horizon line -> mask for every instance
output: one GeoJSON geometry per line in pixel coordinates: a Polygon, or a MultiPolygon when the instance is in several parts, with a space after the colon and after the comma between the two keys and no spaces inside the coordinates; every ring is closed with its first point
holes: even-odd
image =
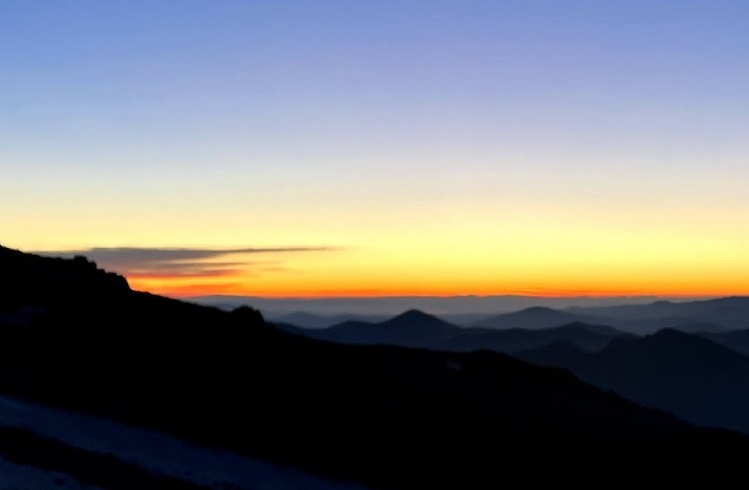
{"type": "Polygon", "coordinates": [[[481,299],[504,298],[529,298],[552,299],[594,299],[643,298],[698,299],[725,298],[738,297],[749,297],[749,293],[743,294],[728,293],[724,294],[656,294],[652,293],[634,294],[456,294],[450,295],[428,294],[389,294],[359,295],[355,294],[347,295],[274,295],[250,294],[218,294],[180,295],[171,295],[176,298],[182,299],[211,298],[253,298],[271,300],[321,300],[354,299],[360,300],[373,299],[447,299],[470,298],[481,299]]]}

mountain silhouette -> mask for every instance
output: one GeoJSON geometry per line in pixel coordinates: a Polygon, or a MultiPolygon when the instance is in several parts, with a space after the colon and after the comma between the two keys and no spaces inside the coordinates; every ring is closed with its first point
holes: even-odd
{"type": "Polygon", "coordinates": [[[474,328],[466,328],[458,335],[432,345],[433,348],[452,351],[471,351],[483,349],[488,349],[500,352],[511,353],[538,348],[558,342],[564,342],[584,351],[594,352],[603,348],[616,338],[633,336],[604,325],[595,325],[579,322],[569,324],[551,328],[531,329],[524,329],[516,328],[501,330],[474,328]]]}
{"type": "Polygon", "coordinates": [[[544,365],[567,368],[581,379],[605,390],[611,390],[639,404],[668,411],[686,420],[699,425],[734,429],[749,433],[749,358],[702,337],[670,329],[664,329],[652,335],[636,339],[614,340],[604,349],[595,353],[587,353],[558,345],[517,354],[517,357],[544,365]]]}
{"type": "Polygon", "coordinates": [[[613,338],[633,336],[607,326],[577,322],[557,327],[531,330],[516,328],[501,330],[482,328],[466,328],[458,327],[436,317],[418,310],[410,310],[391,319],[377,323],[349,321],[324,329],[310,329],[298,328],[289,324],[277,324],[280,329],[313,338],[346,344],[379,345],[392,345],[455,352],[468,352],[482,350],[490,350],[506,353],[511,353],[536,348],[559,341],[565,341],[586,351],[602,350],[613,338]]]}
{"type": "Polygon", "coordinates": [[[0,282],[0,308],[6,311],[16,309],[22,305],[28,307],[39,305],[63,304],[81,295],[93,300],[100,297],[114,297],[130,292],[130,288],[125,278],[114,273],[110,273],[98,268],[95,262],[89,260],[82,256],[77,256],[73,259],[49,258],[26,253],[0,246],[0,263],[3,267],[0,282]]]}
{"type": "Polygon", "coordinates": [[[710,332],[702,331],[696,332],[696,334],[709,339],[723,346],[731,349],[745,355],[749,356],[749,329],[743,329],[741,330],[735,330],[724,332],[710,332]]]}
{"type": "Polygon", "coordinates": [[[299,311],[292,313],[281,315],[265,315],[268,319],[274,323],[292,325],[309,329],[320,329],[327,328],[342,323],[351,321],[356,322],[368,322],[372,323],[386,320],[388,316],[346,314],[332,315],[322,315],[299,311]]]}
{"type": "Polygon", "coordinates": [[[340,323],[329,328],[313,331],[300,331],[298,332],[319,339],[348,344],[355,344],[370,345],[374,344],[429,348],[435,343],[461,334],[462,329],[438,318],[418,310],[409,310],[397,316],[382,322],[375,323],[351,321],[340,323]]]}
{"type": "Polygon", "coordinates": [[[710,300],[683,302],[657,301],[650,304],[591,307],[571,307],[561,310],[544,307],[533,307],[515,312],[498,315],[485,319],[475,324],[476,327],[503,329],[517,328],[530,329],[548,328],[576,322],[608,325],[621,331],[638,335],[651,334],[666,328],[693,333],[704,332],[714,333],[749,328],[749,297],[730,297],[710,300]]]}
{"type": "Polygon", "coordinates": [[[564,311],[579,315],[588,315],[602,318],[604,323],[626,331],[637,333],[652,333],[665,328],[694,332],[707,330],[713,332],[743,329],[749,328],[749,297],[729,297],[709,300],[680,302],[658,301],[644,305],[630,305],[599,307],[569,308],[564,311]]]}
{"type": "Polygon", "coordinates": [[[575,314],[546,307],[531,307],[515,312],[498,315],[485,319],[474,325],[475,327],[497,329],[510,329],[514,328],[527,330],[536,329],[550,328],[577,322],[584,323],[605,323],[598,321],[598,318],[586,315],[575,314]]]}
{"type": "MultiPolygon", "coordinates": [[[[613,450],[628,452],[627,474],[638,479],[653,472],[688,474],[705,466],[683,464],[693,458],[703,463],[718,455],[749,450],[749,438],[733,432],[699,429],[663,411],[648,409],[579,381],[567,371],[533,365],[495,352],[452,353],[387,346],[349,346],[311,339],[285,332],[265,323],[260,312],[248,306],[229,312],[131,290],[121,277],[103,272],[84,259],[65,260],[40,257],[3,249],[0,257],[4,295],[0,310],[8,318],[20,317],[32,308],[35,313],[24,326],[0,324],[0,393],[61,408],[83,412],[164,431],[206,446],[228,449],[290,467],[383,488],[449,487],[462,488],[496,487],[521,476],[524,482],[571,482],[598,481],[595,473],[580,472],[579,462],[614,471],[620,465],[609,456],[613,450]],[[666,452],[676,458],[673,466],[655,457],[666,452]]],[[[452,329],[419,312],[407,312],[385,326],[397,330],[401,322],[427,329],[452,329]]]]}

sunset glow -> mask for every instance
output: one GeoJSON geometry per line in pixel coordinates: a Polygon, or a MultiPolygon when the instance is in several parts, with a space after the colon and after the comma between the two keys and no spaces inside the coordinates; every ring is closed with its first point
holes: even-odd
{"type": "Polygon", "coordinates": [[[127,2],[8,3],[0,7],[0,47],[9,73],[0,82],[0,227],[3,245],[37,253],[86,254],[101,267],[124,274],[133,288],[178,297],[221,294],[281,297],[435,295],[617,296],[621,295],[714,296],[749,294],[749,72],[746,68],[748,6],[740,2],[488,2],[218,2],[150,2],[135,9],[127,2]]]}

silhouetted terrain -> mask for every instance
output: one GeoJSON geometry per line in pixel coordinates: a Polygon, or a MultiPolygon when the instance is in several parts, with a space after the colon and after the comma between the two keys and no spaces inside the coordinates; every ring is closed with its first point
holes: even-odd
{"type": "MultiPolygon", "coordinates": [[[[95,485],[105,488],[127,490],[137,489],[148,490],[208,490],[208,487],[201,486],[171,477],[153,475],[134,464],[125,462],[113,456],[87,451],[73,447],[52,439],[41,437],[27,429],[0,427],[0,457],[14,463],[35,467],[41,467],[69,475],[77,481],[87,485],[95,485]]],[[[3,478],[0,473],[0,483],[3,478]]],[[[62,478],[57,482],[62,483],[62,478]]]]}
{"type": "Polygon", "coordinates": [[[557,310],[545,307],[534,307],[514,312],[494,316],[475,323],[476,327],[503,329],[515,328],[536,329],[548,328],[574,322],[590,323],[608,325],[622,331],[640,335],[652,333],[665,328],[694,333],[707,332],[714,333],[748,328],[749,308],[749,297],[732,297],[719,299],[685,302],[658,301],[650,304],[595,307],[571,307],[564,310],[557,310]]]}
{"type": "Polygon", "coordinates": [[[95,482],[105,487],[128,490],[181,488],[197,487],[214,490],[365,490],[365,486],[320,477],[221,449],[199,446],[162,432],[146,429],[76,412],[71,412],[0,395],[0,467],[0,490],[96,490],[95,482]]]}
{"type": "Polygon", "coordinates": [[[347,344],[378,345],[391,345],[457,352],[467,352],[481,350],[493,350],[499,352],[509,353],[541,347],[554,342],[565,341],[586,351],[602,350],[613,338],[633,336],[604,325],[592,325],[578,322],[556,327],[531,330],[518,328],[499,330],[484,328],[460,328],[431,315],[415,310],[410,310],[391,319],[379,323],[359,322],[345,322],[326,329],[305,329],[286,324],[277,324],[281,329],[314,338],[347,344]]]}
{"type": "Polygon", "coordinates": [[[708,331],[714,332],[749,328],[749,297],[730,297],[708,300],[681,302],[659,301],[645,305],[627,305],[603,307],[570,308],[566,311],[579,315],[588,315],[607,319],[603,322],[626,331],[638,333],[653,333],[665,327],[689,332],[708,331]]]}
{"type": "Polygon", "coordinates": [[[745,329],[741,330],[736,330],[725,332],[695,332],[699,335],[709,339],[719,344],[743,354],[749,356],[749,329],[745,329]]]}
{"type": "Polygon", "coordinates": [[[582,315],[574,314],[545,307],[533,307],[515,312],[503,314],[488,318],[476,324],[475,327],[498,329],[537,329],[550,328],[576,322],[585,323],[605,323],[598,318],[587,315],[582,315]]]}
{"type": "Polygon", "coordinates": [[[585,353],[566,344],[559,344],[517,354],[520,358],[543,365],[567,368],[581,379],[603,389],[610,389],[623,396],[640,404],[669,411],[688,421],[701,425],[730,428],[749,433],[749,358],[701,337],[669,329],[665,329],[653,335],[637,339],[616,340],[603,350],[595,353],[585,353]]]}
{"type": "Polygon", "coordinates": [[[517,352],[541,347],[558,342],[565,342],[582,350],[592,352],[603,348],[616,338],[630,338],[634,336],[603,325],[593,325],[581,322],[577,322],[556,327],[532,330],[516,328],[504,330],[496,330],[473,328],[464,329],[461,335],[455,337],[442,342],[435,343],[432,347],[440,350],[459,351],[466,352],[484,349],[488,349],[511,354],[517,352]]]}
{"type": "Polygon", "coordinates": [[[377,323],[351,321],[338,324],[326,329],[312,331],[306,330],[295,330],[296,332],[319,339],[348,344],[358,344],[369,345],[378,344],[428,348],[435,344],[462,334],[464,330],[440,319],[417,310],[409,310],[393,318],[377,323]]]}
{"type": "Polygon", "coordinates": [[[355,315],[353,314],[346,315],[344,314],[328,316],[302,312],[297,312],[266,319],[275,323],[288,324],[310,329],[319,329],[328,328],[341,323],[348,322],[377,322],[386,320],[388,317],[378,316],[355,315]]]}
{"type": "Polygon", "coordinates": [[[258,311],[243,307],[231,313],[130,290],[123,278],[102,272],[86,260],[59,261],[0,248],[2,314],[13,320],[0,327],[0,392],[166,431],[205,445],[221,447],[321,474],[391,488],[446,486],[457,488],[495,487],[520,476],[525,482],[554,480],[576,483],[594,479],[594,473],[581,472],[580,463],[613,470],[619,466],[610,451],[628,453],[626,473],[633,478],[680,468],[680,476],[706,468],[683,464],[693,459],[705,463],[717,455],[749,450],[748,439],[736,433],[697,429],[666,413],[646,409],[582,383],[565,371],[535,366],[495,352],[452,353],[384,346],[348,346],[304,338],[266,325],[258,311]],[[654,457],[667,453],[677,458],[666,462],[654,457]]]}
{"type": "MultiPolygon", "coordinates": [[[[309,328],[325,328],[347,321],[384,322],[383,314],[372,315],[371,311],[403,305],[397,312],[412,309],[418,304],[423,304],[422,308],[451,323],[464,327],[499,329],[545,329],[572,323],[585,323],[610,326],[624,332],[640,335],[649,334],[667,328],[693,333],[709,332],[716,333],[740,329],[749,329],[749,297],[734,297],[695,301],[674,302],[661,300],[644,304],[626,304],[626,298],[619,299],[623,304],[604,306],[571,306],[564,309],[556,309],[546,306],[534,306],[502,313],[487,312],[487,308],[496,304],[498,308],[516,304],[526,304],[534,299],[530,297],[508,297],[486,298],[457,297],[453,298],[381,298],[371,300],[348,298],[324,300],[282,300],[258,299],[258,303],[266,306],[269,318],[278,323],[286,323],[309,328]],[[312,313],[317,310],[325,312],[336,307],[350,308],[350,313],[312,313]],[[293,307],[300,308],[292,313],[277,313],[272,308],[293,307]],[[466,311],[466,306],[474,304],[478,309],[472,312],[466,311]],[[448,305],[452,305],[458,313],[450,312],[448,305]],[[408,304],[409,299],[414,303],[408,304]]],[[[229,297],[223,304],[219,301],[222,297],[200,299],[218,305],[228,310],[232,309],[231,305],[246,303],[247,298],[229,297]]],[[[584,298],[568,298],[554,302],[564,307],[570,300],[585,303],[584,298]]],[[[550,303],[551,299],[535,298],[536,303],[550,303]]]]}
{"type": "Polygon", "coordinates": [[[278,321],[283,321],[282,316],[301,312],[324,316],[376,316],[387,318],[409,309],[417,309],[430,312],[448,321],[462,325],[470,325],[488,317],[538,306],[560,309],[576,306],[580,307],[637,304],[647,304],[658,300],[658,297],[645,296],[635,297],[545,297],[516,295],[431,297],[427,296],[350,297],[324,298],[273,298],[246,296],[215,295],[188,298],[189,301],[230,310],[245,305],[251,305],[263,312],[266,317],[278,321]]]}

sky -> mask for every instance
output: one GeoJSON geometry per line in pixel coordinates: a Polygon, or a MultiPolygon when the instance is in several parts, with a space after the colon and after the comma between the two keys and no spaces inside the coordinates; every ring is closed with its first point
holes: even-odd
{"type": "Polygon", "coordinates": [[[749,3],[737,0],[507,1],[453,0],[271,1],[0,0],[0,244],[30,252],[87,256],[104,268],[124,274],[134,288],[168,295],[241,294],[260,296],[474,295],[639,295],[706,296],[749,295],[749,3]]]}

